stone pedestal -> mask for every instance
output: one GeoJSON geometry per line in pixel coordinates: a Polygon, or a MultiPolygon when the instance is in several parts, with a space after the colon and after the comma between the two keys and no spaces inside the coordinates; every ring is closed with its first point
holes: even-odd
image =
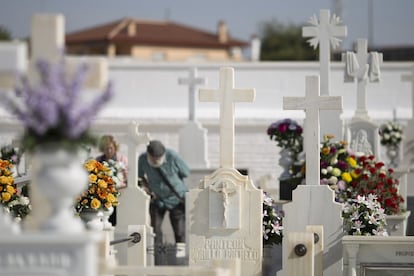
{"type": "Polygon", "coordinates": [[[390,236],[406,236],[407,227],[408,219],[411,213],[411,211],[407,211],[400,215],[387,215],[386,218],[387,225],[386,226],[387,231],[390,236]]]}
{"type": "MultiPolygon", "coordinates": [[[[324,250],[323,263],[323,275],[328,276],[334,276],[341,275],[342,271],[342,248],[341,239],[343,235],[342,226],[342,221],[341,212],[342,208],[340,204],[334,201],[334,193],[327,185],[300,185],[293,192],[293,201],[282,206],[286,216],[283,218],[284,233],[299,232],[306,232],[307,225],[322,225],[324,234],[323,237],[324,250]]],[[[278,273],[279,276],[283,275],[287,275],[287,261],[286,256],[288,256],[287,247],[287,243],[283,242],[283,270],[278,273]]]]}
{"type": "Polygon", "coordinates": [[[58,234],[50,232],[46,233],[39,233],[25,233],[21,235],[4,235],[0,236],[0,276],[19,275],[31,276],[46,275],[65,275],[94,276],[98,276],[98,242],[103,239],[103,232],[85,232],[81,234],[58,234]]]}

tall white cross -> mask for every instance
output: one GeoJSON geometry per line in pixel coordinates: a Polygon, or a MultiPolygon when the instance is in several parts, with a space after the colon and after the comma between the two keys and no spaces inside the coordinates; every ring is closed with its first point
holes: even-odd
{"type": "Polygon", "coordinates": [[[220,166],[224,168],[234,168],[234,106],[234,102],[253,102],[255,98],[255,89],[234,89],[234,69],[230,67],[220,68],[220,74],[219,87],[217,90],[209,89],[199,89],[199,100],[202,102],[220,102],[220,166]]]}
{"type": "Polygon", "coordinates": [[[188,85],[189,98],[189,120],[191,121],[195,121],[196,105],[196,99],[195,95],[196,91],[196,85],[199,85],[206,84],[207,80],[206,78],[198,77],[197,76],[197,68],[193,67],[189,69],[189,77],[187,78],[180,78],[178,79],[178,83],[182,85],[188,85]]]}
{"type": "Polygon", "coordinates": [[[407,82],[411,82],[411,86],[412,90],[411,97],[412,102],[411,106],[412,110],[412,115],[411,119],[414,119],[414,66],[412,66],[411,70],[411,74],[403,75],[401,76],[401,80],[407,82]]]}
{"type": "Polygon", "coordinates": [[[379,65],[382,64],[382,53],[372,52],[368,53],[367,39],[358,39],[356,53],[349,52],[344,55],[346,63],[346,75],[353,80],[355,77],[357,80],[357,108],[354,115],[363,118],[369,119],[366,104],[367,101],[366,96],[366,86],[370,77],[372,79],[371,82],[377,81],[378,83],[380,74],[379,69],[379,65]]]}
{"type": "Polygon", "coordinates": [[[319,121],[320,119],[319,112],[321,109],[328,110],[342,110],[342,96],[320,96],[319,80],[319,76],[306,76],[306,93],[305,97],[283,97],[283,108],[287,110],[305,110],[306,118],[304,132],[304,136],[306,155],[306,185],[320,185],[320,125],[319,121]]]}
{"type": "MultiPolygon", "coordinates": [[[[65,46],[65,20],[63,14],[36,14],[32,17],[31,34],[31,54],[29,66],[29,78],[35,81],[39,78],[34,64],[40,59],[44,59],[50,62],[57,62],[63,57],[65,46]]],[[[88,57],[87,59],[82,57],[65,57],[66,72],[70,74],[74,72],[77,66],[81,64],[86,64],[88,69],[84,85],[87,88],[94,88],[99,89],[107,85],[108,79],[108,69],[107,59],[100,57],[88,57]]]]}
{"type": "Polygon", "coordinates": [[[323,95],[329,95],[330,89],[329,81],[330,67],[330,44],[334,49],[337,48],[342,40],[338,38],[346,37],[347,33],[347,27],[342,25],[341,19],[334,14],[331,18],[330,16],[330,10],[320,10],[320,17],[319,22],[315,14],[308,21],[312,26],[306,26],[302,28],[302,33],[303,37],[312,37],[308,41],[311,46],[316,49],[319,43],[320,76],[321,81],[320,94],[323,95]]]}
{"type": "Polygon", "coordinates": [[[23,42],[0,42],[0,61],[1,59],[0,68],[0,90],[3,89],[7,90],[15,87],[16,83],[16,74],[21,74],[27,72],[27,44],[23,42]]]}

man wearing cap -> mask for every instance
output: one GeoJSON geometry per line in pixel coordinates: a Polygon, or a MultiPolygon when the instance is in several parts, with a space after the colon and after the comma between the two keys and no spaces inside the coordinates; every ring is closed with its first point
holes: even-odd
{"type": "Polygon", "coordinates": [[[189,168],[179,155],[171,149],[167,149],[159,140],[151,140],[147,147],[147,151],[139,156],[138,163],[138,177],[144,180],[145,187],[152,197],[150,207],[151,225],[154,229],[155,235],[155,245],[159,245],[163,243],[162,234],[162,224],[166,211],[168,210],[175,237],[176,244],[185,242],[185,193],[189,190],[183,180],[185,177],[189,176],[190,172],[189,168]]]}

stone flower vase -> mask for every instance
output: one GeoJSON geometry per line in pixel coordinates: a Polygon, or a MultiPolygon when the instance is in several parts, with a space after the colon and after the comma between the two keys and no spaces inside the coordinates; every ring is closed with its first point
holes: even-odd
{"type": "Polygon", "coordinates": [[[94,230],[99,231],[104,229],[104,225],[102,220],[103,216],[103,214],[102,210],[88,209],[83,209],[79,214],[80,217],[85,224],[87,229],[90,230],[94,230]]]}
{"type": "Polygon", "coordinates": [[[406,236],[407,225],[408,219],[411,213],[411,211],[405,211],[404,213],[397,215],[387,215],[386,218],[387,225],[386,226],[387,231],[390,236],[406,236]]]}
{"type": "Polygon", "coordinates": [[[393,168],[397,168],[399,164],[400,154],[400,147],[397,145],[388,145],[386,148],[386,154],[389,160],[389,166],[393,168]]]}
{"type": "Polygon", "coordinates": [[[262,276],[265,276],[276,275],[277,271],[281,270],[282,268],[282,246],[283,245],[280,244],[276,245],[263,245],[263,250],[262,271],[262,276]]]}
{"type": "Polygon", "coordinates": [[[289,172],[289,170],[294,162],[294,153],[291,149],[285,148],[280,151],[280,155],[279,164],[283,169],[283,170],[279,178],[280,180],[284,180],[290,178],[291,176],[289,172]]]}
{"type": "Polygon", "coordinates": [[[106,230],[112,229],[113,225],[112,224],[109,220],[109,218],[112,214],[114,212],[114,208],[111,206],[110,208],[106,209],[102,209],[102,217],[103,229],[106,230]]]}
{"type": "MultiPolygon", "coordinates": [[[[86,189],[88,181],[87,173],[83,166],[83,161],[78,152],[66,149],[59,146],[59,144],[40,146],[34,150],[32,161],[32,170],[31,174],[32,180],[32,185],[36,186],[37,191],[41,193],[43,198],[50,207],[51,213],[44,221],[40,223],[40,229],[43,230],[56,232],[75,233],[83,232],[85,228],[79,217],[75,216],[74,204],[76,197],[86,189]]],[[[43,206],[33,206],[33,209],[42,207],[43,206]]],[[[42,202],[37,202],[38,205],[42,204],[42,202]]]]}

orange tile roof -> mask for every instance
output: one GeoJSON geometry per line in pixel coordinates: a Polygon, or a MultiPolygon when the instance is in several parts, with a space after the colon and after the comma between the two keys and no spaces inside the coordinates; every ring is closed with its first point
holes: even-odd
{"type": "Polygon", "coordinates": [[[71,45],[81,43],[106,42],[117,43],[128,43],[142,45],[160,46],[181,47],[200,47],[215,48],[246,47],[250,44],[245,41],[229,38],[226,43],[220,43],[217,34],[208,32],[180,24],[168,21],[156,21],[138,20],[129,18],[125,18],[120,20],[70,33],[66,35],[66,44],[71,45]],[[127,26],[132,22],[136,24],[136,36],[129,36],[126,31],[127,26]]]}

